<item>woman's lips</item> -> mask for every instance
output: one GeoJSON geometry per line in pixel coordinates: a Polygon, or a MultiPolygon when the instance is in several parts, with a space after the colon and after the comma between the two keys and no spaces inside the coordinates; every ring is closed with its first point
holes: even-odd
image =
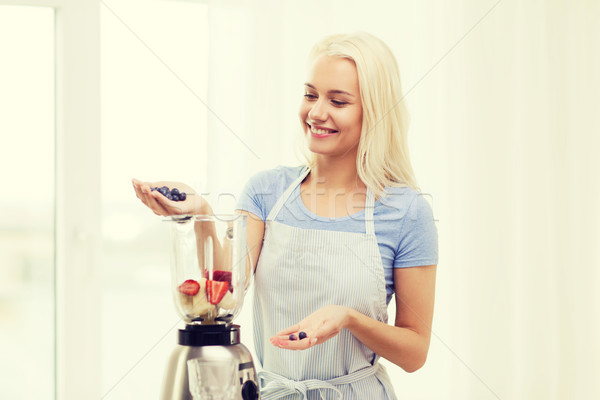
{"type": "Polygon", "coordinates": [[[322,138],[331,136],[337,133],[339,131],[318,126],[311,126],[311,125],[307,123],[307,125],[310,131],[312,136],[318,138],[322,138]]]}

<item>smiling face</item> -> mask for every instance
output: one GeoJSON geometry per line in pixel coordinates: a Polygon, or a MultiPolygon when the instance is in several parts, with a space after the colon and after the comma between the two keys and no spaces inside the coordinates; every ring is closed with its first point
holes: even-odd
{"type": "Polygon", "coordinates": [[[305,86],[304,95],[299,114],[308,145],[310,151],[319,155],[328,156],[356,156],[362,128],[362,106],[357,71],[354,62],[348,59],[321,55],[314,61],[305,86]]]}

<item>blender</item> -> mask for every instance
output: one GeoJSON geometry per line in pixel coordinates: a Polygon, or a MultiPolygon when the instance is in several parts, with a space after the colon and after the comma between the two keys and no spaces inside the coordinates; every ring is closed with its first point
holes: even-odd
{"type": "Polygon", "coordinates": [[[241,214],[221,215],[170,216],[164,219],[170,225],[171,239],[171,270],[173,299],[178,313],[186,324],[184,329],[178,329],[178,342],[170,356],[163,382],[161,400],[229,399],[259,399],[257,376],[250,352],[240,341],[240,326],[232,323],[240,310],[254,270],[246,242],[246,216],[241,214]],[[192,367],[196,365],[233,365],[233,378],[214,374],[216,367],[208,370],[192,367]]]}

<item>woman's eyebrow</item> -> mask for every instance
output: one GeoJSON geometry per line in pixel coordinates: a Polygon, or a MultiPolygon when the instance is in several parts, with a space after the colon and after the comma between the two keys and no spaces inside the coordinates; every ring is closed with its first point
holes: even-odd
{"type": "MultiPolygon", "coordinates": [[[[331,90],[326,93],[331,94],[342,94],[347,95],[351,97],[355,97],[354,95],[348,92],[341,90],[331,90]]],[[[315,90],[317,90],[314,86],[309,83],[305,83],[304,85],[309,87],[315,90]]]]}

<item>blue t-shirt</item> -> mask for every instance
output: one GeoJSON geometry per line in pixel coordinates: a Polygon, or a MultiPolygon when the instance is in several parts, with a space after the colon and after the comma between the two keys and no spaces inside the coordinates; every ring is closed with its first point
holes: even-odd
{"type": "MultiPolygon", "coordinates": [[[[386,189],[386,194],[375,201],[374,216],[374,227],[384,269],[388,304],[394,292],[393,269],[438,264],[438,243],[437,230],[430,204],[420,192],[407,187],[391,187],[386,189]]],[[[300,176],[305,167],[280,167],[260,172],[252,177],[245,186],[237,204],[237,209],[247,211],[258,216],[264,221],[279,198],[292,182],[300,176]]],[[[303,203],[300,194],[300,186],[298,185],[282,207],[275,219],[276,221],[287,225],[305,229],[318,229],[347,232],[366,233],[364,210],[350,215],[338,218],[330,218],[317,215],[311,212],[303,203]]]]}

